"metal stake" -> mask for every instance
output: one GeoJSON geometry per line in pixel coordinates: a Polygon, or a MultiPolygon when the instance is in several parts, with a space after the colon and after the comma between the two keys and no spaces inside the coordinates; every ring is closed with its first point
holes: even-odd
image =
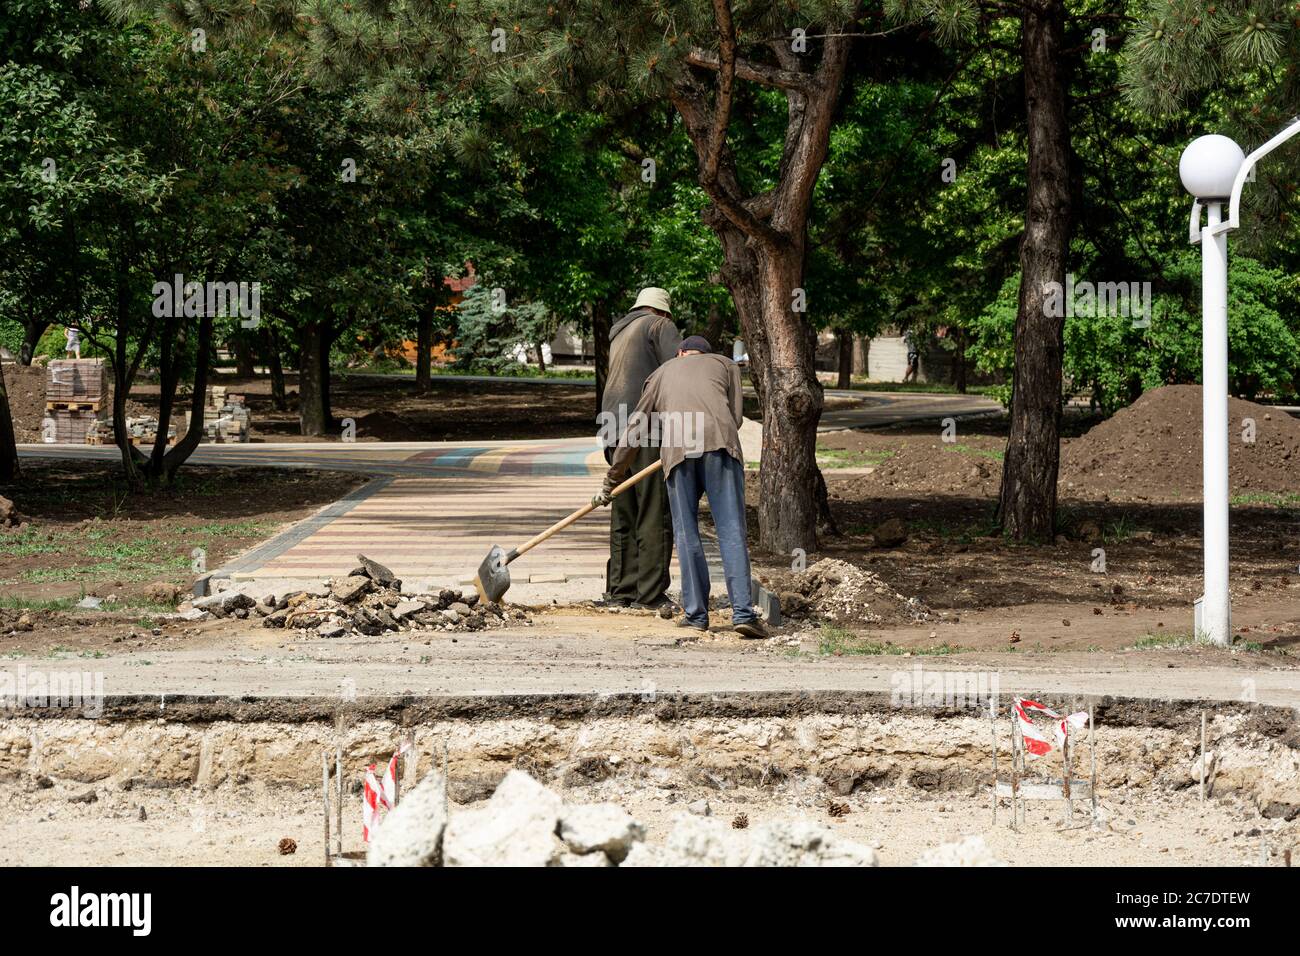
{"type": "Polygon", "coordinates": [[[995,828],[997,824],[998,796],[997,792],[998,780],[997,768],[998,744],[996,733],[995,712],[995,706],[991,700],[989,706],[990,726],[992,746],[992,824],[995,828]]]}
{"type": "Polygon", "coordinates": [[[335,841],[336,853],[340,855],[343,853],[343,826],[342,821],[344,797],[344,789],[342,763],[342,746],[337,746],[336,751],[336,828],[335,841]]]}
{"type": "Polygon", "coordinates": [[[1096,827],[1098,822],[1098,807],[1097,784],[1095,726],[1094,705],[1089,704],[1089,736],[1091,767],[1090,774],[1091,805],[1093,826],[1096,827]]]}
{"type": "Polygon", "coordinates": [[[1200,777],[1199,789],[1200,791],[1200,799],[1203,803],[1206,798],[1206,786],[1205,782],[1206,774],[1206,712],[1202,709],[1201,716],[1200,777]]]}
{"type": "Polygon", "coordinates": [[[1011,829],[1017,829],[1019,781],[1019,750],[1017,733],[1018,729],[1013,709],[1011,716],[1011,739],[1012,743],[1011,770],[1012,816],[1011,829]]]}
{"type": "Polygon", "coordinates": [[[330,867],[330,829],[329,776],[328,755],[327,751],[322,751],[322,787],[324,834],[324,862],[326,867],[330,867]]]}

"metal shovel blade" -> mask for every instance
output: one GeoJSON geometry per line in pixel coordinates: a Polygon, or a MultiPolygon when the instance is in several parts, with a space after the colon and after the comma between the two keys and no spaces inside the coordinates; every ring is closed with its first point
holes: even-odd
{"type": "Polygon", "coordinates": [[[474,581],[481,600],[487,603],[497,603],[509,588],[511,583],[507,554],[500,546],[493,545],[479,567],[474,581]]]}

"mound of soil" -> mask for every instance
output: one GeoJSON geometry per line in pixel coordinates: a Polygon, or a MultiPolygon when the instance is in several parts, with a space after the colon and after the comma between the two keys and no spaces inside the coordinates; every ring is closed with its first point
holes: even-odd
{"type": "Polygon", "coordinates": [[[17,442],[41,442],[41,424],[45,414],[47,369],[6,363],[3,371],[17,442]]]}
{"type": "MultiPolygon", "coordinates": [[[[1202,479],[1201,444],[1202,388],[1195,385],[1175,385],[1147,391],[1139,400],[1088,431],[1085,435],[1063,445],[1060,476],[1063,493],[1118,493],[1125,497],[1141,495],[1157,498],[1199,499],[1202,479]]],[[[1268,406],[1229,398],[1229,477],[1231,493],[1300,493],[1300,420],[1268,406]],[[1248,418],[1254,422],[1254,442],[1243,440],[1248,418]]]]}
{"type": "Polygon", "coordinates": [[[778,594],[783,615],[798,619],[806,619],[856,627],[885,624],[908,624],[929,619],[930,610],[917,599],[906,597],[889,586],[877,575],[844,561],[828,558],[817,562],[803,571],[773,574],[759,577],[762,584],[778,594]]]}
{"type": "Polygon", "coordinates": [[[408,442],[425,440],[425,433],[413,425],[402,416],[387,410],[378,410],[356,417],[356,439],[362,440],[408,442]]]}

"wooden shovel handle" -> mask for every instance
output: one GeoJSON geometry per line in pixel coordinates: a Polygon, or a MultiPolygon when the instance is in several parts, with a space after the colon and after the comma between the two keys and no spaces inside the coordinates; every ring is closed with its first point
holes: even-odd
{"type": "MultiPolygon", "coordinates": [[[[508,563],[593,511],[598,506],[589,502],[515,549],[507,558],[508,563]]],[[[657,461],[617,485],[611,492],[611,496],[615,497],[630,488],[649,475],[661,469],[662,461],[657,461]]]]}

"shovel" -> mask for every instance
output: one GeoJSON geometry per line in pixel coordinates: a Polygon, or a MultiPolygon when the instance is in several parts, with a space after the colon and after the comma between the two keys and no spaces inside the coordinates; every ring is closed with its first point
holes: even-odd
{"type": "MultiPolygon", "coordinates": [[[[497,603],[509,588],[511,583],[508,565],[517,558],[599,507],[589,502],[518,547],[508,552],[494,544],[478,569],[474,583],[481,599],[487,603],[497,603]]],[[[661,462],[657,461],[614,487],[610,493],[614,498],[652,473],[660,470],[661,462]]]]}

